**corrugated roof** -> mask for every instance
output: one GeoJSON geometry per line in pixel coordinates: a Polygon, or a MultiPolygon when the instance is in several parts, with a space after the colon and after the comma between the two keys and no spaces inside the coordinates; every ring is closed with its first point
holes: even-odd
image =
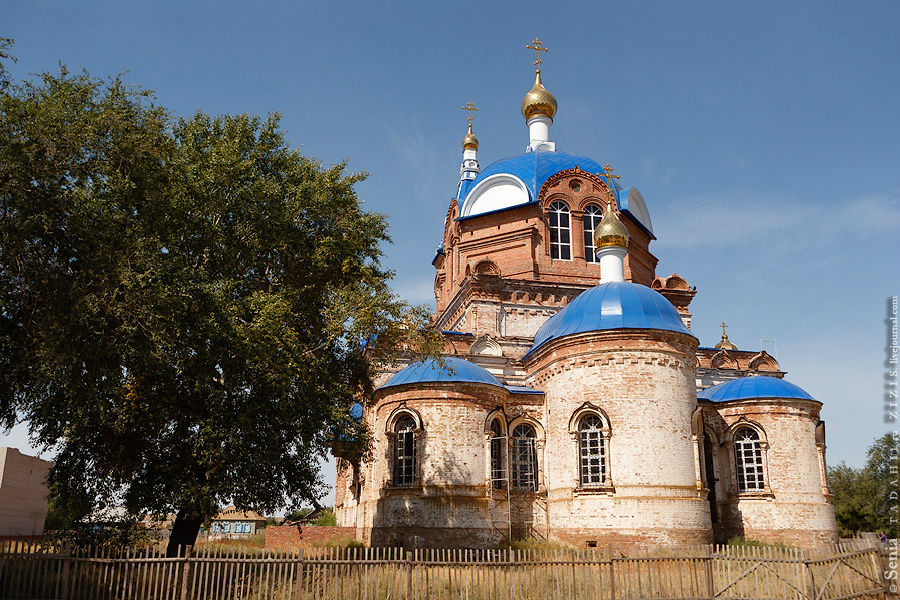
{"type": "Polygon", "coordinates": [[[814,398],[803,389],[783,379],[767,376],[747,376],[731,380],[699,391],[698,398],[713,401],[723,401],[763,398],[803,399],[814,400],[814,398]]]}
{"type": "Polygon", "coordinates": [[[653,329],[689,333],[674,306],[662,295],[646,286],[629,282],[608,282],[584,291],[565,307],[550,318],[539,328],[529,354],[552,340],[577,333],[616,329],[653,329]]]}
{"type": "Polygon", "coordinates": [[[445,366],[441,366],[435,358],[429,358],[412,364],[399,371],[386,383],[378,389],[402,385],[420,383],[453,382],[468,383],[481,383],[503,388],[503,384],[486,370],[480,366],[460,358],[446,356],[442,358],[445,366]]]}

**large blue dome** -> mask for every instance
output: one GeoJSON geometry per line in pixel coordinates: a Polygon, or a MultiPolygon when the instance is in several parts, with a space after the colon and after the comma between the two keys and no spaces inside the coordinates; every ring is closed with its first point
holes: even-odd
{"type": "Polygon", "coordinates": [[[645,329],[666,330],[690,334],[674,306],[662,295],[646,286],[628,282],[607,282],[587,290],[578,296],[564,308],[545,322],[537,331],[534,342],[529,354],[550,341],[569,335],[586,332],[619,329],[645,329]]]}
{"type": "Polygon", "coordinates": [[[713,401],[724,401],[763,398],[807,399],[812,401],[814,398],[803,389],[783,379],[767,376],[745,376],[712,386],[698,392],[698,398],[713,401]]]}
{"type": "Polygon", "coordinates": [[[463,359],[444,356],[443,360],[446,366],[442,368],[436,359],[430,358],[416,362],[402,369],[378,389],[408,384],[425,383],[481,383],[496,386],[505,389],[503,384],[486,370],[480,366],[463,359]]]}
{"type": "Polygon", "coordinates": [[[603,174],[603,167],[592,159],[582,156],[578,156],[556,151],[538,151],[499,160],[485,167],[466,189],[460,191],[460,204],[464,200],[469,190],[488,177],[500,173],[510,174],[516,176],[525,184],[529,191],[531,201],[535,201],[541,188],[548,178],[557,173],[577,166],[581,169],[600,176],[603,180],[608,181],[603,174]]]}
{"type": "MultiPolygon", "coordinates": [[[[458,191],[458,200],[461,210],[460,220],[479,216],[483,214],[536,202],[542,186],[552,176],[562,171],[576,167],[599,177],[608,183],[608,179],[603,173],[603,167],[597,162],[587,157],[556,151],[537,151],[499,160],[485,167],[474,180],[463,180],[458,191]],[[497,208],[486,210],[473,208],[479,198],[492,183],[505,176],[512,176],[505,179],[516,182],[512,185],[520,187],[520,198],[503,200],[497,208]]],[[[616,192],[619,209],[655,239],[649,212],[641,195],[636,188],[623,188],[613,179],[612,186],[616,192]]]]}

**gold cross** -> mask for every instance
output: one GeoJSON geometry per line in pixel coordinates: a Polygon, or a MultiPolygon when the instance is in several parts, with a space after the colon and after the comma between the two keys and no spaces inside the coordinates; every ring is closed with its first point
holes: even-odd
{"type": "Polygon", "coordinates": [[[726,334],[726,328],[728,327],[726,323],[726,322],[723,321],[720,325],[723,331],[723,336],[727,335],[726,334]]]}
{"type": "Polygon", "coordinates": [[[536,59],[533,64],[540,70],[540,65],[542,61],[540,57],[540,52],[549,52],[549,48],[544,47],[542,41],[536,37],[530,45],[526,45],[526,48],[534,50],[536,53],[536,59]]]}
{"type": "Polygon", "coordinates": [[[603,168],[604,173],[609,183],[611,183],[610,179],[618,179],[621,177],[618,175],[613,175],[613,169],[609,163],[608,162],[603,168]]]}
{"type": "Polygon", "coordinates": [[[473,118],[472,111],[476,111],[481,110],[477,107],[469,100],[465,105],[461,107],[463,111],[464,110],[468,112],[467,121],[470,126],[473,118]]]}

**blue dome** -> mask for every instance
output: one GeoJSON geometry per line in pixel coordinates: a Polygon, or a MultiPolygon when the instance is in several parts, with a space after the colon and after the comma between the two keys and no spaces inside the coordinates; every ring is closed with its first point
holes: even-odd
{"type": "Polygon", "coordinates": [[[420,383],[481,383],[496,386],[505,389],[502,383],[482,367],[463,359],[452,357],[442,357],[446,367],[442,368],[435,358],[429,358],[412,364],[399,371],[386,383],[378,388],[420,383]]]}
{"type": "Polygon", "coordinates": [[[589,289],[579,295],[564,308],[545,322],[536,333],[534,342],[529,354],[550,341],[569,335],[593,331],[620,329],[645,329],[666,330],[690,334],[674,306],[662,295],[646,286],[628,282],[608,282],[589,289]]]}
{"type": "Polygon", "coordinates": [[[746,376],[715,385],[698,392],[698,398],[713,401],[724,401],[763,398],[803,399],[814,400],[812,396],[801,388],[785,380],[768,376],[746,376]]]}
{"type": "Polygon", "coordinates": [[[603,167],[592,159],[582,156],[578,156],[556,151],[539,151],[537,152],[528,152],[522,155],[499,160],[485,167],[471,184],[462,187],[459,194],[460,204],[464,200],[469,191],[489,176],[500,173],[505,173],[513,175],[519,178],[529,190],[531,202],[535,201],[542,186],[549,177],[561,171],[577,166],[581,169],[600,176],[603,180],[608,181],[603,174],[603,167]]]}

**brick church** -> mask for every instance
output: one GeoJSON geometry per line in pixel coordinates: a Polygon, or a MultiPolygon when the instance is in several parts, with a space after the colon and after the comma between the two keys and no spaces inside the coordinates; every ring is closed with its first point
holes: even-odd
{"type": "Polygon", "coordinates": [[[383,373],[374,403],[361,412],[373,435],[373,454],[361,465],[338,459],[335,508],[340,525],[356,528],[358,537],[368,545],[419,547],[489,547],[515,537],[557,540],[575,545],[712,543],[736,536],[815,548],[836,540],[836,527],[825,476],[825,429],[820,417],[821,403],[787,380],[778,362],[764,351],[737,348],[726,336],[710,348],[691,333],[690,303],[697,292],[682,275],[657,276],[652,217],[638,189],[623,186],[608,164],[559,150],[550,133],[558,102],[541,81],[540,41],[534,40],[536,79],[520,105],[530,135],[525,153],[480,167],[471,119],[463,143],[460,183],[447,211],[442,241],[434,258],[435,321],[444,335],[444,358],[390,365],[383,373]]]}

